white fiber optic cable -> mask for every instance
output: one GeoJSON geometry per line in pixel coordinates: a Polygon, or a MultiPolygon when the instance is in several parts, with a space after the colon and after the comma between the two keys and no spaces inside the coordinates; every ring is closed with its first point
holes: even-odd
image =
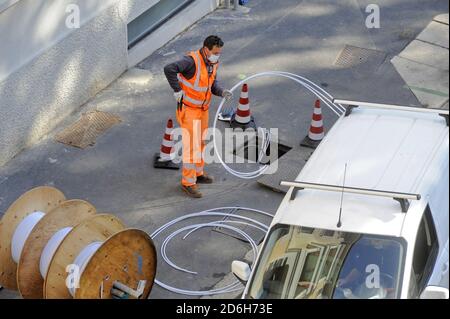
{"type": "MultiPolygon", "coordinates": [[[[150,236],[154,239],[163,232],[179,223],[188,219],[205,217],[209,218],[213,217],[224,218],[221,220],[201,223],[197,223],[180,228],[165,237],[161,246],[160,251],[163,259],[170,267],[183,272],[196,275],[197,272],[182,268],[170,260],[167,254],[168,245],[172,239],[181,234],[187,232],[182,239],[184,240],[193,233],[203,228],[220,227],[234,232],[241,236],[244,240],[250,244],[253,252],[253,258],[256,259],[257,255],[257,243],[243,230],[227,224],[245,225],[258,230],[266,234],[269,227],[260,221],[241,215],[221,212],[225,210],[231,210],[235,212],[240,210],[259,214],[260,215],[273,218],[273,215],[263,211],[255,209],[243,207],[221,207],[179,217],[169,222],[155,230],[150,236]],[[234,219],[229,221],[227,218],[234,219]]],[[[165,289],[175,293],[191,296],[206,296],[222,294],[240,291],[242,289],[239,280],[223,287],[206,291],[195,291],[173,287],[158,280],[154,280],[156,284],[165,289]]]]}
{"type": "Polygon", "coordinates": [[[73,228],[71,227],[67,227],[60,230],[53,235],[47,243],[41,255],[40,262],[40,272],[43,279],[45,279],[47,275],[49,267],[55,253],[59,246],[73,228]]]}
{"type": "MultiPolygon", "coordinates": [[[[314,94],[333,112],[338,116],[344,115],[345,108],[342,105],[333,103],[333,97],[325,90],[313,82],[302,76],[288,72],[274,71],[268,71],[253,75],[237,83],[230,91],[233,92],[243,84],[253,79],[261,77],[276,76],[290,79],[301,85],[314,94]]],[[[263,165],[254,171],[248,172],[243,172],[235,170],[225,163],[220,153],[222,151],[218,149],[216,139],[216,130],[218,118],[227,99],[223,98],[216,113],[213,128],[213,136],[214,148],[216,151],[217,158],[226,171],[235,176],[244,179],[253,179],[263,175],[270,165],[263,165]]],[[[270,140],[266,142],[270,144],[270,140]]]]}
{"type": "MultiPolygon", "coordinates": [[[[72,263],[77,266],[78,272],[78,276],[75,277],[81,278],[81,274],[82,275],[84,270],[92,256],[96,253],[103,243],[104,242],[93,242],[85,247],[79,254],[75,259],[76,260],[72,263]]],[[[75,296],[75,290],[76,286],[73,282],[70,286],[69,291],[74,298],[75,296]]]]}
{"type": "Polygon", "coordinates": [[[25,244],[27,240],[34,228],[44,216],[46,214],[42,212],[34,212],[21,221],[14,232],[11,243],[11,252],[13,260],[18,264],[25,244]]]}
{"type": "MultiPolygon", "coordinates": [[[[184,236],[183,239],[184,240],[191,234],[196,231],[202,228],[211,227],[223,227],[219,224],[232,223],[239,224],[255,228],[261,231],[265,234],[268,230],[267,226],[264,228],[248,223],[236,221],[219,221],[215,222],[194,225],[198,227],[188,226],[177,231],[173,233],[165,239],[163,243],[161,248],[161,252],[166,262],[175,269],[188,273],[193,274],[197,274],[199,273],[182,268],[178,266],[169,259],[166,252],[167,246],[172,239],[180,233],[190,229],[192,230],[184,236]]],[[[253,245],[254,241],[248,236],[239,232],[238,233],[242,235],[246,241],[253,245]]],[[[233,227],[233,231],[237,232],[236,227],[233,227]]]]}

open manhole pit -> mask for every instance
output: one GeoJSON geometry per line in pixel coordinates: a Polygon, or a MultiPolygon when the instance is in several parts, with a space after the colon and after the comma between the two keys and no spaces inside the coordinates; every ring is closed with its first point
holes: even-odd
{"type": "Polygon", "coordinates": [[[264,165],[269,165],[283,156],[293,148],[285,143],[279,140],[270,138],[263,138],[258,135],[248,137],[250,136],[246,136],[246,138],[235,141],[235,146],[233,149],[233,154],[234,156],[250,163],[257,163],[264,165]]]}

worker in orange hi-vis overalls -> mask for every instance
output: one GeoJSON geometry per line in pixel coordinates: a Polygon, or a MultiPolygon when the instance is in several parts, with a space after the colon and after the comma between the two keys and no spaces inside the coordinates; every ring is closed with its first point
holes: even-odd
{"type": "Polygon", "coordinates": [[[188,53],[182,60],[167,65],[164,69],[165,74],[170,85],[174,91],[174,96],[178,104],[177,113],[177,119],[182,129],[183,153],[182,188],[189,196],[196,198],[203,197],[197,186],[197,183],[209,184],[213,183],[213,178],[205,173],[204,151],[206,144],[204,140],[208,128],[209,114],[209,108],[212,95],[224,97],[228,100],[233,97],[232,92],[221,88],[216,78],[217,74],[219,59],[224,42],[218,36],[210,36],[205,39],[203,47],[199,50],[188,53]]]}

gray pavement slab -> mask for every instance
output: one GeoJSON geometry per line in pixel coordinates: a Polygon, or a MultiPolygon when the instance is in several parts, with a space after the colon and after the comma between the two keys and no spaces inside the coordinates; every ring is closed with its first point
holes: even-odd
{"type": "MultiPolygon", "coordinates": [[[[52,185],[62,189],[68,198],[78,198],[90,201],[102,212],[109,212],[124,220],[127,225],[151,232],[165,223],[188,213],[221,206],[240,205],[275,212],[283,196],[258,185],[256,181],[244,181],[230,175],[218,163],[208,166],[208,172],[216,177],[217,183],[210,187],[201,187],[206,196],[200,200],[187,199],[180,189],[180,172],[155,170],[152,166],[153,155],[159,151],[167,117],[174,118],[175,108],[172,93],[163,74],[163,66],[190,50],[197,49],[207,34],[218,33],[226,41],[220,73],[223,86],[230,87],[246,75],[269,70],[283,70],[303,75],[329,91],[334,97],[385,103],[416,105],[420,103],[391,63],[389,57],[398,54],[411,38],[400,35],[407,30],[414,38],[435,15],[448,9],[448,2],[433,0],[382,0],[383,29],[370,31],[364,26],[366,1],[298,0],[271,1],[251,0],[248,13],[225,10],[218,10],[207,16],[141,63],[138,69],[130,70],[81,108],[80,112],[97,109],[119,115],[123,121],[98,139],[95,146],[82,150],[68,147],[54,142],[53,135],[79,118],[80,113],[75,114],[38,144],[23,152],[0,169],[0,216],[15,199],[30,188],[42,185],[52,185]],[[349,68],[338,68],[332,64],[346,44],[385,51],[388,57],[380,66],[369,63],[349,68]]],[[[178,238],[171,244],[170,256],[182,265],[200,271],[199,276],[189,276],[170,269],[163,262],[158,265],[158,279],[186,289],[207,289],[215,286],[230,273],[231,260],[242,258],[248,251],[248,245],[228,236],[204,230],[183,241],[178,238]]],[[[296,84],[283,79],[266,78],[252,81],[250,88],[251,109],[259,126],[279,128],[281,139],[297,146],[308,132],[315,96],[296,84]]],[[[187,298],[156,287],[152,291],[151,298],[187,298]]],[[[329,130],[338,117],[325,107],[323,111],[325,130],[329,130]]],[[[211,108],[211,120],[220,100],[215,99],[211,108]]],[[[4,292],[0,292],[0,298],[11,298],[4,292]]],[[[155,240],[158,248],[162,241],[155,240]]]]}
{"type": "Polygon", "coordinates": [[[449,14],[447,13],[445,14],[441,14],[436,16],[433,20],[440,23],[449,25],[449,14]]]}
{"type": "Polygon", "coordinates": [[[419,100],[422,105],[435,108],[439,107],[447,101],[449,97],[449,75],[448,71],[442,70],[429,66],[406,59],[400,57],[395,57],[392,62],[396,67],[398,71],[407,81],[407,86],[412,90],[419,100]]]}
{"type": "Polygon", "coordinates": [[[448,20],[448,14],[444,14],[434,18],[414,40],[401,52],[396,57],[392,59],[392,62],[406,82],[408,87],[412,90],[422,105],[428,107],[438,108],[444,106],[448,102],[449,94],[448,88],[449,82],[449,44],[448,25],[437,21],[445,21],[446,16],[448,20]]]}
{"type": "Polygon", "coordinates": [[[432,44],[443,47],[449,49],[449,25],[433,21],[418,35],[417,39],[432,44]]]}
{"type": "Polygon", "coordinates": [[[417,40],[413,40],[399,55],[399,57],[406,59],[442,70],[449,70],[449,50],[445,48],[438,46],[425,42],[417,40]]]}
{"type": "Polygon", "coordinates": [[[375,1],[371,0],[357,0],[362,15],[366,16],[366,7],[370,4],[375,4],[379,6],[380,10],[380,29],[371,29],[368,31],[373,42],[376,48],[387,52],[391,57],[396,55],[425,28],[434,17],[442,13],[448,12],[449,1],[442,1],[438,0],[430,1],[413,0],[407,1],[379,0],[375,1]]]}

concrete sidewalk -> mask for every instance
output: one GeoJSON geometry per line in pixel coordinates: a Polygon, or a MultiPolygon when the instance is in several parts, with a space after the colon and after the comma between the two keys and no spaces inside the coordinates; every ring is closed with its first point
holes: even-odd
{"type": "Polygon", "coordinates": [[[391,61],[423,106],[434,108],[448,108],[449,102],[449,13],[436,16],[418,36],[398,55],[391,61]]]}
{"type": "MultiPolygon", "coordinates": [[[[142,62],[138,67],[127,72],[36,146],[25,151],[0,169],[0,215],[17,197],[30,188],[41,185],[53,185],[61,189],[68,198],[80,198],[90,201],[102,212],[110,212],[122,219],[128,226],[142,229],[150,233],[163,224],[188,213],[221,206],[248,206],[274,213],[283,196],[260,186],[254,181],[244,181],[231,176],[218,164],[209,165],[208,172],[216,177],[217,183],[203,190],[206,196],[200,200],[189,199],[179,190],[180,172],[155,170],[152,166],[153,155],[159,150],[167,117],[174,117],[175,107],[172,94],[163,74],[163,66],[190,50],[197,49],[206,35],[217,33],[226,41],[220,74],[224,87],[231,87],[244,76],[268,70],[282,70],[303,75],[320,85],[337,98],[341,98],[418,106],[419,101],[390,62],[390,58],[398,54],[439,12],[448,12],[448,3],[436,0],[414,0],[382,1],[383,29],[371,31],[365,27],[365,8],[370,1],[342,0],[284,0],[281,6],[279,1],[251,0],[248,13],[225,10],[215,11],[142,62]],[[53,136],[77,119],[81,113],[93,109],[118,114],[123,121],[98,139],[95,146],[82,150],[55,143],[53,136]],[[334,63],[346,44],[383,53],[386,58],[372,60],[356,66],[338,67],[334,63]]],[[[173,270],[163,263],[158,264],[158,279],[180,288],[204,290],[222,285],[221,280],[229,275],[232,260],[244,258],[249,249],[248,245],[231,237],[202,229],[186,242],[180,239],[172,241],[169,254],[180,265],[199,271],[199,276],[187,275],[173,270]]],[[[259,126],[279,128],[281,139],[297,146],[308,132],[315,97],[294,83],[278,79],[268,78],[250,82],[250,106],[259,126]]],[[[150,298],[187,298],[155,286],[150,298]]],[[[331,111],[324,108],[325,129],[329,130],[337,119],[331,111]]],[[[18,294],[2,291],[0,298],[10,298],[18,294]]],[[[210,113],[215,111],[219,101],[215,98],[210,113]]],[[[268,218],[260,220],[268,225],[268,218]]]]}

